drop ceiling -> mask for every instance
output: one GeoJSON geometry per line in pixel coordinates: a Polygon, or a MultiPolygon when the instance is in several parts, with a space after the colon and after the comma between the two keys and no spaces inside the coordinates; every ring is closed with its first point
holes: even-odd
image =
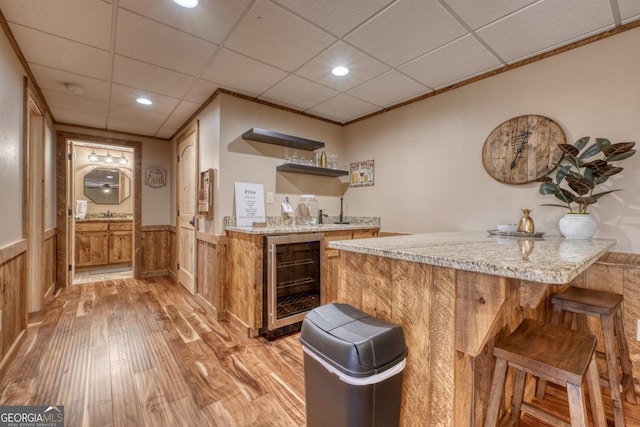
{"type": "Polygon", "coordinates": [[[56,122],[165,138],[170,138],[219,87],[340,123],[344,123],[502,67],[640,19],[640,0],[209,0],[201,0],[198,8],[185,9],[168,0],[0,0],[0,9],[43,94],[56,122]],[[334,77],[329,71],[337,64],[351,68],[346,77],[334,77]],[[65,89],[65,81],[80,84],[84,90],[79,95],[65,89]],[[137,105],[134,99],[143,96],[155,102],[150,106],[137,105]]]}

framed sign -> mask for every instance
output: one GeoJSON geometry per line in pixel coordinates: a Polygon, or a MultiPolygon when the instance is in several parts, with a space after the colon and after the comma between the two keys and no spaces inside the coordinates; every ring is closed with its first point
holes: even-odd
{"type": "Polygon", "coordinates": [[[155,188],[160,188],[166,186],[166,175],[167,171],[163,168],[158,166],[153,166],[146,169],[145,177],[146,177],[145,181],[146,185],[155,188]]]}
{"type": "Polygon", "coordinates": [[[364,162],[351,163],[350,168],[350,187],[374,186],[374,160],[362,161],[364,162]]]}
{"type": "Polygon", "coordinates": [[[235,182],[235,189],[236,226],[240,227],[251,227],[255,223],[264,223],[266,220],[264,196],[264,189],[263,184],[247,183],[235,182]]]}
{"type": "Polygon", "coordinates": [[[214,180],[215,173],[213,169],[209,169],[200,173],[200,177],[198,199],[198,215],[206,219],[213,219],[213,212],[214,180]]]}

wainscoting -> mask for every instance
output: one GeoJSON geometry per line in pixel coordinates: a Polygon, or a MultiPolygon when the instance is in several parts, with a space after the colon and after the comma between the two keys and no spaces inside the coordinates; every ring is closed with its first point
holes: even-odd
{"type": "Polygon", "coordinates": [[[205,308],[211,311],[218,320],[222,319],[226,317],[226,308],[225,304],[226,292],[226,271],[227,237],[206,233],[198,232],[196,237],[197,239],[197,264],[195,298],[205,308]]]}
{"type": "Polygon", "coordinates": [[[2,376],[15,355],[26,335],[27,321],[26,291],[27,285],[26,267],[27,253],[27,240],[21,240],[7,246],[0,248],[0,308],[2,312],[2,322],[0,334],[0,376],[2,376]]]}
{"type": "Polygon", "coordinates": [[[158,226],[142,226],[141,233],[142,248],[141,249],[141,264],[140,273],[141,277],[149,277],[160,276],[169,274],[172,256],[173,247],[170,234],[169,226],[164,225],[158,226]]]}

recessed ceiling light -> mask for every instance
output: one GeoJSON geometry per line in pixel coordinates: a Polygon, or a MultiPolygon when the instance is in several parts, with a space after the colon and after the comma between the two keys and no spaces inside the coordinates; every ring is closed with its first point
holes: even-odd
{"type": "Polygon", "coordinates": [[[137,102],[140,104],[145,105],[152,105],[152,101],[146,98],[137,98],[136,101],[137,102]]]}
{"type": "Polygon", "coordinates": [[[183,7],[188,8],[195,8],[198,4],[198,0],[174,0],[174,2],[183,7]]]}
{"type": "Polygon", "coordinates": [[[333,74],[337,76],[343,76],[349,73],[349,69],[343,66],[338,66],[332,69],[332,74],[333,74]]]}

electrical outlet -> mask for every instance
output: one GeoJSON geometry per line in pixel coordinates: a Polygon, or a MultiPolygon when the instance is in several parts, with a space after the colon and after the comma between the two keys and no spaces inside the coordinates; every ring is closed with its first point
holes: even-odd
{"type": "Polygon", "coordinates": [[[272,192],[267,192],[267,201],[265,201],[269,204],[273,204],[274,202],[274,193],[272,192]]]}

